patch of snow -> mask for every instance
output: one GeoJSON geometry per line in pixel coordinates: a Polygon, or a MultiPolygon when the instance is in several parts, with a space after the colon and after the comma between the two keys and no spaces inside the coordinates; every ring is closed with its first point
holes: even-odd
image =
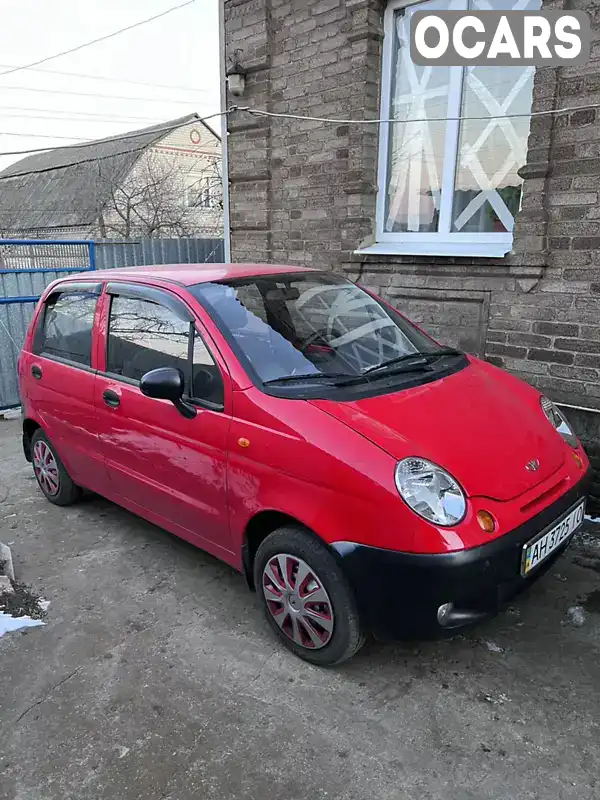
{"type": "Polygon", "coordinates": [[[4,562],[4,573],[10,578],[14,581],[15,577],[12,558],[11,551],[9,547],[1,542],[0,543],[0,562],[4,562]]]}
{"type": "Polygon", "coordinates": [[[581,606],[571,606],[567,611],[567,619],[570,623],[576,627],[582,627],[585,623],[587,615],[585,609],[581,606]]]}
{"type": "Polygon", "coordinates": [[[499,694],[496,698],[490,695],[485,695],[484,697],[485,701],[493,705],[501,705],[505,703],[510,701],[507,695],[503,694],[499,694]]]}
{"type": "Polygon", "coordinates": [[[491,652],[499,653],[503,653],[504,649],[495,643],[490,641],[486,641],[485,643],[487,647],[487,649],[491,652]]]}
{"type": "Polygon", "coordinates": [[[50,602],[51,601],[40,598],[38,601],[38,605],[42,611],[46,612],[50,604],[50,602]]]}
{"type": "Polygon", "coordinates": [[[120,759],[124,758],[130,752],[130,748],[125,746],[120,746],[119,749],[118,747],[119,751],[118,758],[120,759]]]}
{"type": "Polygon", "coordinates": [[[0,612],[0,638],[6,633],[18,630],[22,628],[28,628],[41,626],[45,624],[40,620],[33,619],[27,616],[17,617],[13,617],[3,612],[0,612]]]}
{"type": "Polygon", "coordinates": [[[592,517],[589,515],[585,515],[585,519],[590,522],[595,523],[600,523],[600,517],[592,517]]]}
{"type": "Polygon", "coordinates": [[[21,415],[21,407],[11,409],[6,409],[0,412],[0,418],[7,420],[12,420],[19,419],[21,415]]]}

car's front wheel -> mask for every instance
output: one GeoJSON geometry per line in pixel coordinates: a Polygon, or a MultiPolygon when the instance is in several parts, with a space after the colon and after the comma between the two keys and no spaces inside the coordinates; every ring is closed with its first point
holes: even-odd
{"type": "Polygon", "coordinates": [[[298,656],[316,665],[327,666],[339,664],[351,658],[364,643],[364,636],[352,591],[340,567],[334,557],[320,541],[301,528],[285,527],[272,532],[259,546],[254,563],[254,580],[257,593],[269,623],[281,641],[298,656]]]}
{"type": "Polygon", "coordinates": [[[38,428],[31,439],[31,453],[34,473],[40,488],[48,500],[56,505],[62,506],[69,505],[80,499],[82,489],[73,482],[48,439],[42,430],[38,428]]]}

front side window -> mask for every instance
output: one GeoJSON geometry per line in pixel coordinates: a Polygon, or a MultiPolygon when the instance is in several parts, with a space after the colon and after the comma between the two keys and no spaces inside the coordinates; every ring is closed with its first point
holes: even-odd
{"type": "Polygon", "coordinates": [[[86,366],[91,366],[91,354],[92,330],[98,293],[83,292],[65,292],[52,294],[47,300],[36,331],[33,350],[37,353],[60,358],[86,366]]]}
{"type": "Polygon", "coordinates": [[[429,377],[441,366],[447,366],[446,357],[462,359],[461,354],[443,349],[400,315],[351,282],[330,274],[314,272],[303,274],[264,276],[195,285],[189,289],[212,317],[255,382],[263,387],[299,386],[320,387],[333,387],[370,385],[374,382],[421,372],[429,377]]]}
{"type": "Polygon", "coordinates": [[[170,309],[160,304],[139,298],[133,298],[115,295],[111,299],[111,303],[106,360],[106,371],[138,382],[146,372],[162,367],[173,367],[181,371],[186,381],[186,392],[193,399],[207,401],[220,405],[223,401],[223,387],[219,369],[199,334],[190,322],[179,317],[170,309]],[[193,336],[191,350],[190,340],[193,336]]]}
{"type": "Polygon", "coordinates": [[[410,20],[415,11],[538,10],[540,0],[439,0],[409,5],[403,0],[387,4],[382,83],[382,117],[396,122],[381,125],[377,235],[378,249],[409,254],[502,256],[511,248],[514,218],[520,207],[522,181],[517,172],[525,164],[530,123],[534,67],[474,66],[464,67],[416,66],[410,58],[410,20]]]}

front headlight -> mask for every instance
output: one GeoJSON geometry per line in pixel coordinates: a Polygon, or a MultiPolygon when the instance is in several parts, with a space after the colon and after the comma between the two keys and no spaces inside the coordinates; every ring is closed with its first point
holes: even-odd
{"type": "Polygon", "coordinates": [[[555,404],[545,396],[540,397],[540,404],[543,412],[550,423],[555,429],[570,446],[574,448],[578,448],[578,442],[577,438],[565,416],[555,404]]]}
{"type": "Polygon", "coordinates": [[[415,513],[427,520],[441,526],[454,526],[462,520],[466,511],[466,502],[463,491],[456,480],[438,465],[418,457],[411,457],[398,462],[395,471],[395,483],[402,498],[415,513]]]}

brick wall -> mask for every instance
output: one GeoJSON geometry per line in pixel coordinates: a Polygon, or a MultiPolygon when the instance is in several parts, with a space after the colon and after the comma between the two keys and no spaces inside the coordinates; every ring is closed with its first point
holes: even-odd
{"type": "MultiPolygon", "coordinates": [[[[600,412],[600,365],[600,113],[588,109],[567,114],[532,118],[527,164],[521,171],[524,182],[522,209],[516,221],[513,252],[503,259],[361,256],[354,250],[372,240],[375,221],[378,127],[258,118],[241,111],[229,117],[229,152],[232,259],[311,264],[345,272],[389,299],[439,339],[486,358],[525,379],[557,401],[593,410],[568,412],[600,468],[600,412]]],[[[384,0],[228,0],[225,4],[226,53],[242,47],[242,61],[249,71],[245,96],[229,101],[277,112],[354,119],[378,117],[384,0]]],[[[535,111],[600,101],[600,6],[578,0],[576,7],[590,12],[594,42],[591,60],[586,66],[537,70],[534,86],[535,111]]],[[[567,1],[544,3],[545,7],[573,7],[567,1]]],[[[600,505],[600,478],[593,489],[600,505]]]]}

